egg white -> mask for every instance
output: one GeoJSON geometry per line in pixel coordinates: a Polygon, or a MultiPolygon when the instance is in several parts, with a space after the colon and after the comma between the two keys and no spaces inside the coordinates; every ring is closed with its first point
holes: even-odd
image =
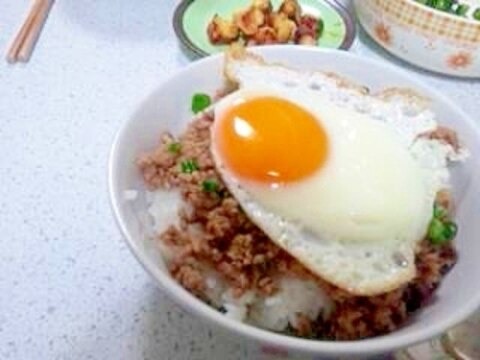
{"type": "Polygon", "coordinates": [[[321,278],[353,294],[369,296],[393,290],[415,277],[415,248],[425,235],[432,213],[432,207],[437,191],[448,186],[447,156],[451,151],[449,146],[436,141],[419,138],[420,134],[435,128],[437,124],[431,112],[401,101],[385,102],[350,88],[343,88],[333,79],[318,73],[308,74],[280,67],[238,62],[230,65],[230,71],[241,86],[240,90],[223,99],[215,108],[215,121],[239,99],[268,95],[277,96],[293,102],[314,114],[326,130],[331,142],[332,152],[326,166],[308,179],[273,190],[238,177],[225,164],[216,146],[215,129],[212,133],[212,152],[217,168],[230,191],[251,219],[278,245],[288,252],[321,278]]]}

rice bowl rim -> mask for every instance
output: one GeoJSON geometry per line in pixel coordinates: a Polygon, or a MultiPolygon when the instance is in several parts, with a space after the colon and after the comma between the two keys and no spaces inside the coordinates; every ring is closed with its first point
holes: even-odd
{"type": "MultiPolygon", "coordinates": [[[[140,263],[162,289],[179,305],[188,313],[192,312],[198,316],[220,326],[224,330],[228,330],[235,334],[245,337],[258,343],[290,351],[315,355],[338,356],[359,356],[386,353],[422,342],[439,335],[462,321],[475,311],[480,305],[480,290],[472,297],[465,300],[463,307],[447,313],[436,322],[423,329],[409,331],[399,334],[394,331],[386,335],[372,338],[352,341],[329,341],[305,339],[272,332],[228,318],[194,296],[149,258],[136,242],[126,223],[123,210],[122,192],[117,181],[121,160],[118,155],[120,151],[124,138],[128,137],[128,128],[135,117],[131,116],[123,124],[115,136],[109,156],[108,171],[108,183],[110,204],[118,226],[130,249],[140,263]]],[[[308,52],[321,56],[325,55],[348,58],[348,60],[365,64],[363,68],[369,71],[383,71],[384,74],[393,73],[408,80],[411,84],[419,88],[426,89],[440,101],[460,114],[463,122],[467,123],[474,132],[476,138],[480,138],[480,132],[477,126],[470,117],[451,100],[447,98],[431,87],[415,79],[409,74],[390,65],[343,51],[327,49],[313,49],[289,45],[277,45],[248,49],[265,57],[268,62],[268,55],[285,52],[292,60],[308,52]]],[[[223,54],[216,54],[191,63],[174,74],[164,81],[141,101],[136,110],[141,108],[152,93],[169,88],[169,84],[176,81],[184,74],[208,63],[214,68],[223,64],[223,54]]]]}

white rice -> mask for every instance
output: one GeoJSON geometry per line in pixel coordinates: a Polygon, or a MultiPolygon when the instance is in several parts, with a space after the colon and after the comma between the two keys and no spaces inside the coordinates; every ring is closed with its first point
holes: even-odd
{"type": "MultiPolygon", "coordinates": [[[[289,325],[295,326],[298,314],[302,314],[312,320],[316,320],[320,314],[328,317],[333,307],[333,303],[319,286],[312,281],[299,279],[286,276],[279,279],[279,290],[272,296],[262,296],[252,291],[248,291],[238,298],[233,295],[232,290],[215,270],[206,267],[202,270],[205,277],[206,290],[205,295],[211,304],[218,309],[222,309],[227,317],[267,329],[278,331],[286,330],[289,325]]],[[[145,197],[147,204],[148,213],[152,220],[153,233],[157,234],[162,233],[170,224],[178,224],[178,209],[181,203],[180,193],[173,191],[157,190],[152,192],[146,192],[145,197]]],[[[173,256],[175,249],[160,242],[159,248],[163,258],[167,263],[173,256]]]]}

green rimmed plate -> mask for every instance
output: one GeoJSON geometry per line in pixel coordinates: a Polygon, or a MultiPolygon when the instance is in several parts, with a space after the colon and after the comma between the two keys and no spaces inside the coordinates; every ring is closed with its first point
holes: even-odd
{"type": "MultiPolygon", "coordinates": [[[[247,7],[251,4],[251,0],[183,0],[178,6],[175,12],[173,22],[174,28],[178,38],[185,47],[196,55],[201,57],[221,52],[225,50],[226,46],[214,45],[210,43],[207,35],[207,26],[216,13],[227,18],[231,17],[234,11],[247,7]]],[[[318,42],[318,46],[323,48],[348,49],[351,45],[355,36],[355,24],[352,18],[346,9],[340,4],[333,0],[299,0],[300,3],[305,12],[314,15],[323,19],[324,23],[324,30],[318,42]]],[[[278,8],[283,0],[272,0],[274,8],[278,8]]]]}

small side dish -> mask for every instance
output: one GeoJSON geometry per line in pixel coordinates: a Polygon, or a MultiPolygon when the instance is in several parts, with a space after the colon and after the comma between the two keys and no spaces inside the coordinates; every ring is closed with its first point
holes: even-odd
{"type": "Polygon", "coordinates": [[[392,54],[421,68],[440,73],[456,76],[472,78],[480,78],[480,0],[394,0],[353,0],[359,22],[370,36],[381,46],[392,54]]]}
{"type": "Polygon", "coordinates": [[[270,0],[253,0],[251,5],[247,8],[238,10],[232,14],[231,18],[224,18],[217,14],[212,19],[208,25],[207,31],[209,39],[212,44],[230,44],[234,42],[240,42],[247,45],[280,44],[291,43],[305,45],[316,45],[318,40],[322,33],[323,29],[323,20],[312,15],[305,14],[297,0],[283,0],[279,8],[275,10],[270,0]]]}
{"type": "Polygon", "coordinates": [[[440,11],[474,20],[480,21],[480,0],[414,0],[417,2],[425,5],[440,11]]]}
{"type": "Polygon", "coordinates": [[[352,45],[356,32],[355,22],[350,12],[336,0],[231,0],[227,1],[207,0],[181,0],[178,5],[173,15],[173,24],[175,32],[181,44],[190,56],[204,56],[224,52],[231,43],[239,42],[245,45],[264,44],[293,44],[298,43],[314,45],[321,48],[342,49],[348,49],[352,45]]]}
{"type": "Polygon", "coordinates": [[[402,325],[429,300],[457,259],[454,241],[457,231],[450,179],[450,163],[463,161],[468,154],[454,131],[439,125],[425,98],[409,90],[393,88],[372,95],[367,88],[331,73],[299,71],[272,64],[240,49],[234,49],[226,56],[225,73],[230,86],[211,97],[205,94],[195,94],[191,106],[193,119],[184,133],[177,137],[169,133],[161,134],[158,147],[139,156],[137,163],[147,188],[146,196],[159,247],[172,275],[184,288],[228,317],[277,332],[313,339],[354,340],[390,333],[402,325]],[[173,198],[178,207],[164,208],[173,198]]]}

